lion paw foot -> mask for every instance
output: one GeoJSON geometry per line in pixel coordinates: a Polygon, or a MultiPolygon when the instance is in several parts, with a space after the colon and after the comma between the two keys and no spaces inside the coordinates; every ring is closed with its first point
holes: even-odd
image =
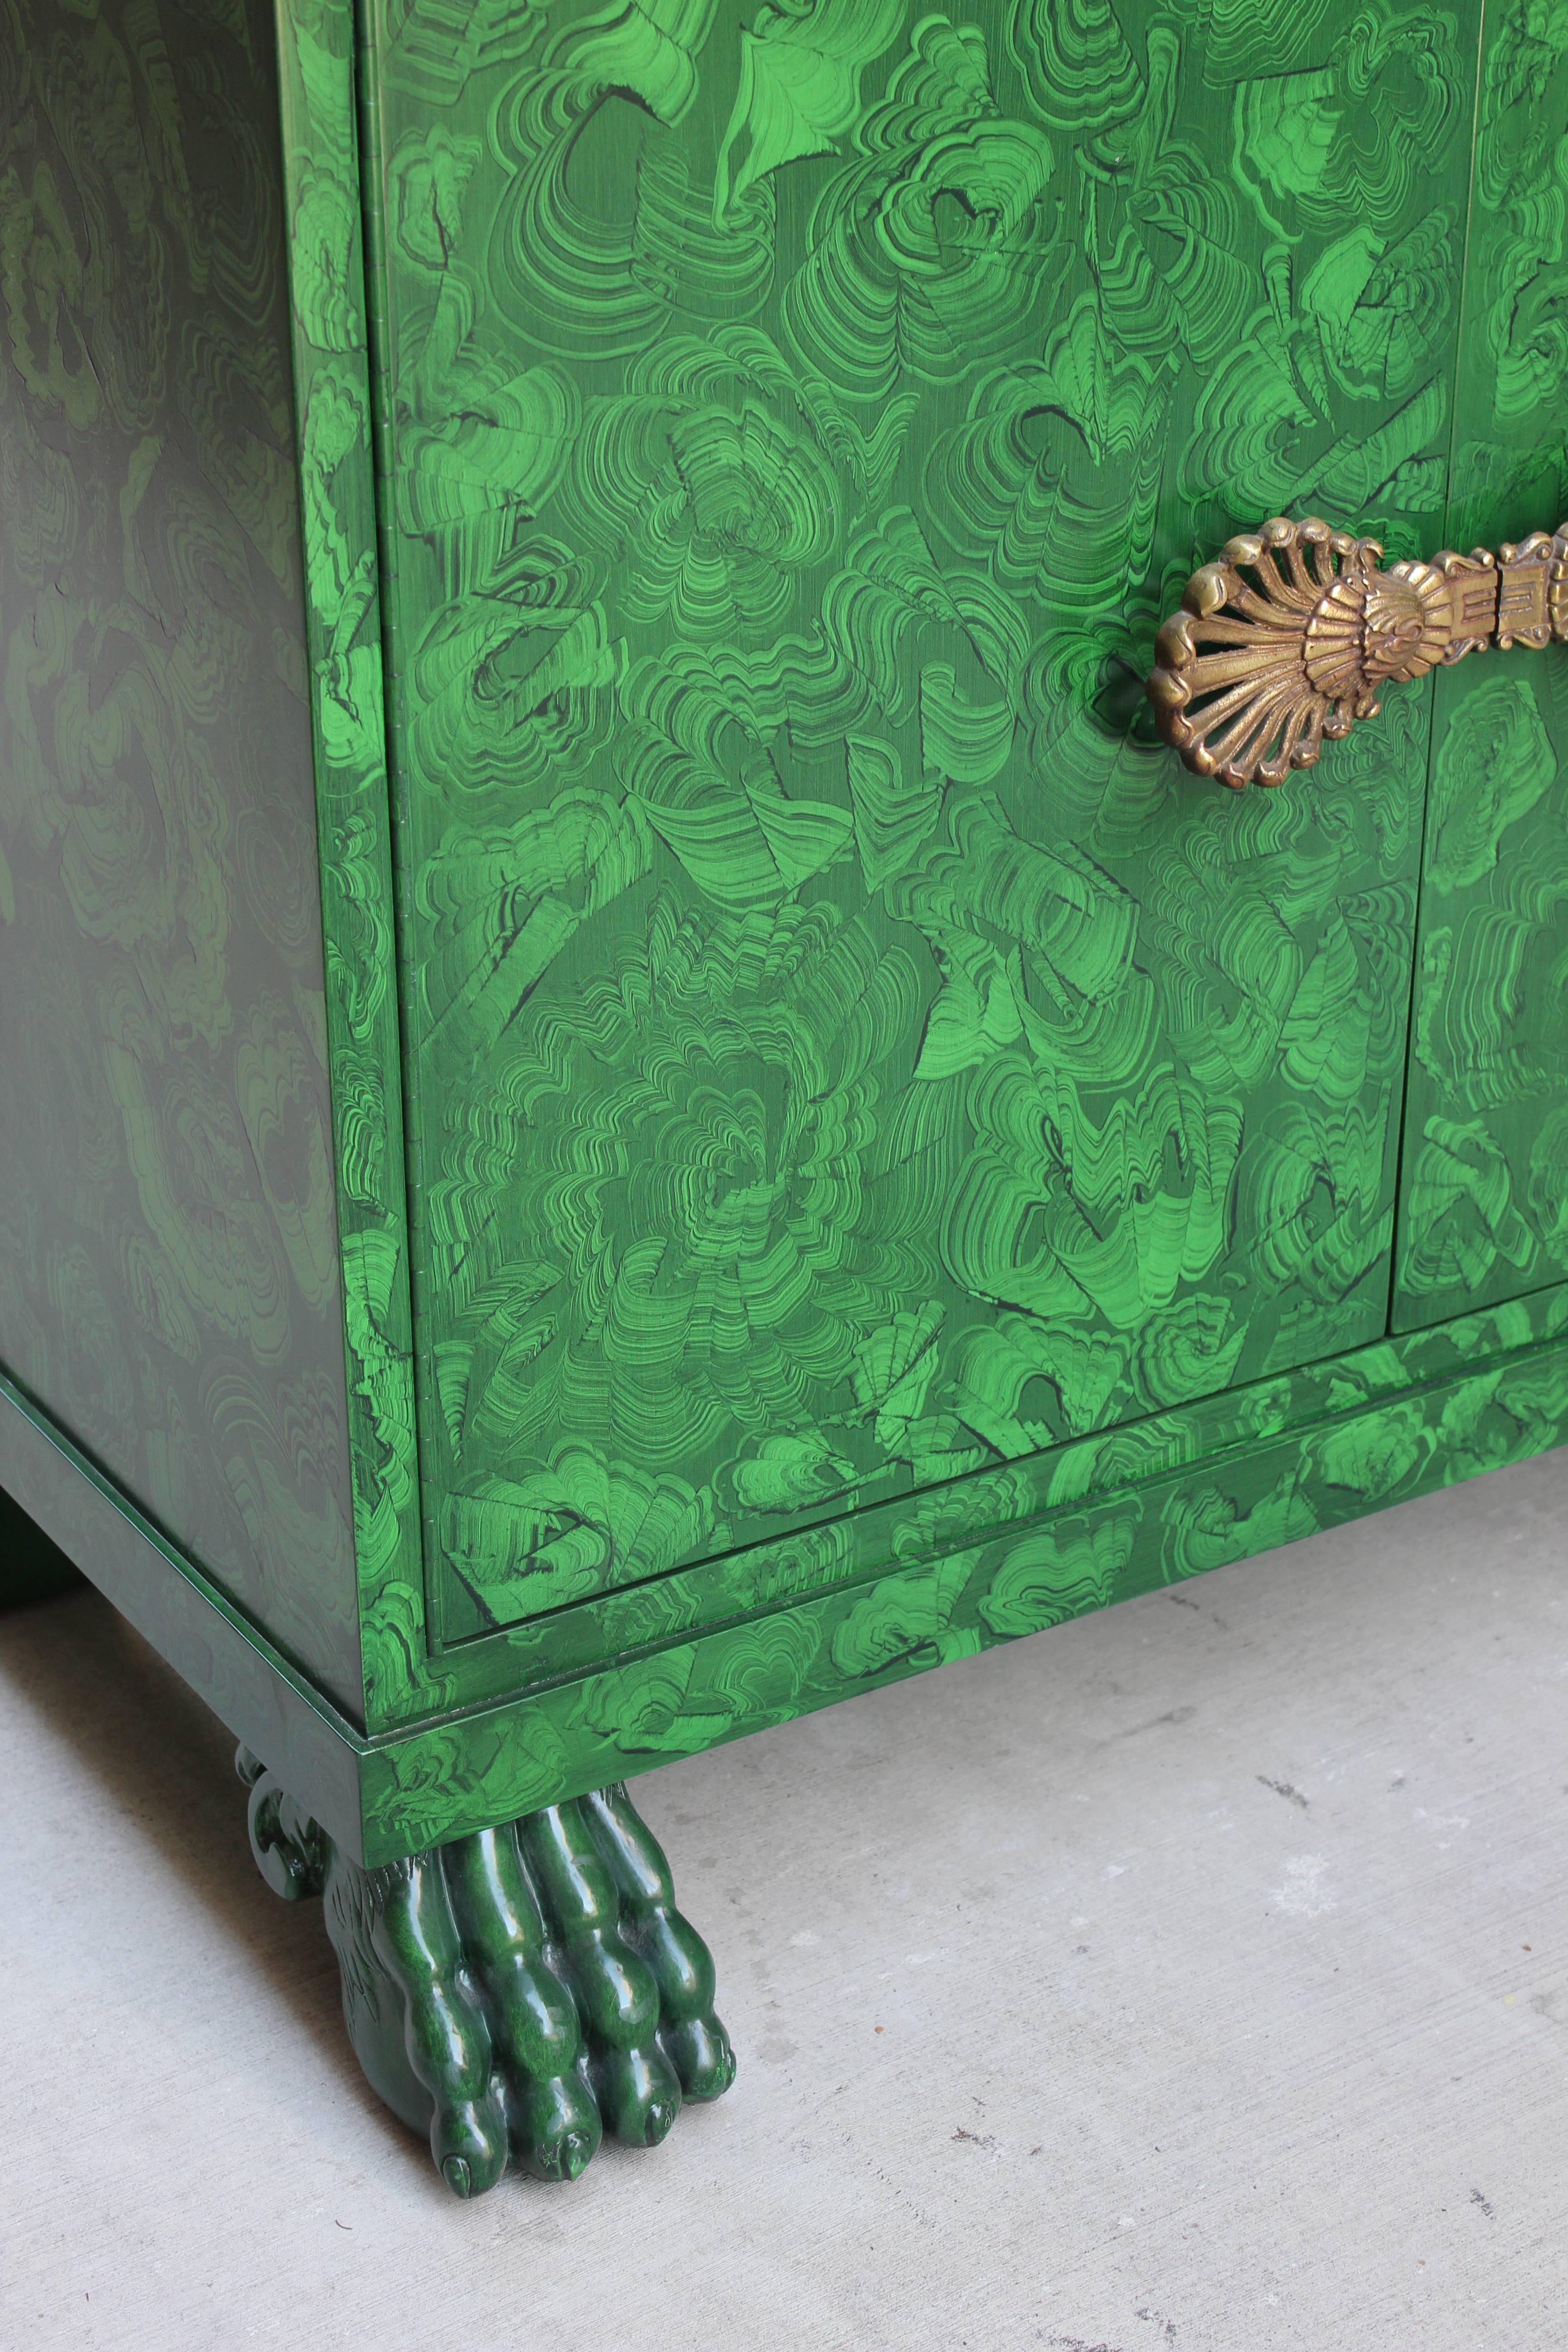
{"type": "Polygon", "coordinates": [[[428,2135],[437,2169],[459,2197],[482,2193],[510,2167],[549,2181],[576,2179],[606,2133],[632,2146],[654,2147],[667,2136],[683,2102],[718,2097],[734,2079],[734,2054],[713,2009],[713,1967],[706,1947],[677,1908],[667,1861],[621,1787],[610,1788],[368,1872],[346,1858],[253,1756],[241,1749],[237,1768],[250,1787],[251,1846],[267,1882],[289,1899],[321,1893],[341,1970],[349,2037],[373,2086],[405,2121],[428,2135]]]}

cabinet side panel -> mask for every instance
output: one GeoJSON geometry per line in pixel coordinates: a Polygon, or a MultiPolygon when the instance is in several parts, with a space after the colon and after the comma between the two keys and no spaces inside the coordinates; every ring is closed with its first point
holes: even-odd
{"type": "MultiPolygon", "coordinates": [[[[1568,661],[1556,647],[1469,658],[1437,680],[1402,1177],[1394,1327],[1405,1330],[1558,1281],[1568,1265],[1568,661]]],[[[1462,551],[1552,529],[1568,511],[1568,24],[1508,0],[1487,8],[1447,543],[1462,551]]]]}
{"type": "Polygon", "coordinates": [[[310,727],[285,293],[278,100],[271,27],[263,0],[188,14],[161,0],[107,0],[86,14],[13,0],[1,96],[0,630],[5,668],[0,738],[0,1054],[5,1086],[0,1188],[0,1360],[72,1440],[308,1674],[357,1711],[360,1680],[310,727]]]}

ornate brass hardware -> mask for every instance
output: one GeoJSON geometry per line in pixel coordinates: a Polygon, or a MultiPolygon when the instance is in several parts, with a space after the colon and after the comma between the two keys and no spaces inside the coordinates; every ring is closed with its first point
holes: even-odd
{"type": "Polygon", "coordinates": [[[1323,740],[1343,737],[1355,720],[1376,715],[1381,689],[1489,646],[1541,647],[1568,636],[1568,526],[1465,556],[1445,550],[1428,562],[1403,561],[1380,570],[1381,544],[1335,530],[1314,517],[1297,521],[1278,518],[1228,541],[1218,559],[1192,575],[1178,612],[1159,630],[1156,666],[1145,684],[1160,732],[1192,771],[1239,788],[1253,780],[1270,785],[1317,762],[1323,740]]]}

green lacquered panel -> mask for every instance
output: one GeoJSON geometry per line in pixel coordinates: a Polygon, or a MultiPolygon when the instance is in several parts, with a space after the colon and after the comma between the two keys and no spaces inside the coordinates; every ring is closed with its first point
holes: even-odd
{"type": "Polygon", "coordinates": [[[0,14],[0,1360],[89,1455],[328,1691],[357,1708],[359,1664],[293,434],[273,26],[258,0],[187,10],[161,0],[7,0],[0,14]]]}
{"type": "MultiPolygon", "coordinates": [[[[256,1753],[266,1758],[353,1858],[374,1865],[664,1761],[1148,1589],[1542,1450],[1568,1436],[1568,1285],[1056,1449],[971,1482],[960,1509],[932,1512],[921,1499],[850,1522],[855,1548],[837,1557],[837,1590],[823,1592],[822,1562],[784,1541],[724,1565],[726,1622],[698,1607],[683,1622],[605,1618],[604,1644],[494,1706],[368,1738],[333,1711],[224,1598],[185,1566],[0,1376],[0,1481],[256,1753]]],[[[625,1612],[651,1597],[627,1592],[600,1605],[625,1612]]]]}
{"type": "Polygon", "coordinates": [[[331,1063],[337,1207],[349,1370],[348,1412],[365,1723],[374,1730],[424,1708],[425,1605],[421,1568],[393,883],[372,420],[356,124],[356,73],[353,0],[277,0],[289,296],[302,516],[310,702],[314,733],[326,953],[326,1025],[331,1063]]]}
{"type": "MultiPolygon", "coordinates": [[[[1560,646],[1468,661],[1438,679],[1406,1125],[1394,1320],[1402,1329],[1557,1280],[1568,1264],[1568,654],[1560,646]]],[[[1488,6],[1447,542],[1459,549],[1556,527],[1568,509],[1568,14],[1517,4],[1488,6]]]]}
{"type": "MultiPolygon", "coordinates": [[[[1000,1523],[965,1507],[962,1486],[914,1505],[877,1566],[827,1592],[803,1577],[792,1606],[777,1605],[796,1561],[784,1544],[745,1595],[742,1562],[734,1563],[730,1618],[672,1645],[625,1650],[578,1678],[367,1750],[362,1767],[364,1849],[372,1857],[402,1851],[597,1785],[608,1773],[634,1774],[822,1706],[1543,1451],[1568,1439],[1568,1291],[1559,1288],[1237,1393],[1227,1431],[1196,1407],[1174,1412],[1144,1431],[1079,1442],[1031,1483],[1042,1507],[1025,1520],[1026,1496],[1016,1491],[1000,1523]]],[[[1029,1465],[996,1475],[1022,1482],[1029,1465]]]]}
{"type": "Polygon", "coordinates": [[[404,973],[428,1576],[446,1690],[504,1689],[536,1645],[525,1622],[1370,1339],[1384,1329],[1428,705],[1405,696],[1296,790],[1233,799],[1186,776],[1128,727],[1155,622],[1193,562],[1272,510],[1319,509],[1413,552],[1441,536],[1479,23],[1477,9],[1012,5],[941,16],[890,0],[473,9],[373,3],[369,70],[389,530],[384,545],[405,908],[404,973]]]}

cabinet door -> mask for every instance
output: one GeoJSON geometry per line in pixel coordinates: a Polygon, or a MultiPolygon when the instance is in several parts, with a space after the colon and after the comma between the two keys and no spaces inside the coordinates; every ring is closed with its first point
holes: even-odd
{"type": "MultiPolygon", "coordinates": [[[[1563,1279],[1568,1266],[1568,662],[1558,647],[1470,659],[1437,678],[1419,920],[1417,972],[1403,1162],[1394,1328],[1413,1328],[1563,1279]]],[[[1487,10],[1447,544],[1462,549],[1554,527],[1568,511],[1568,262],[1563,247],[1568,192],[1568,23],[1519,5],[1487,10]]]]}
{"type": "Polygon", "coordinates": [[[948,18],[897,0],[683,1],[450,10],[376,1],[372,113],[401,840],[422,1445],[437,1641],[461,1646],[473,1690],[506,1675],[505,1634],[623,1588],[1374,1337],[1384,1329],[1427,729],[1426,698],[1404,696],[1299,785],[1236,796],[1185,774],[1137,719],[1154,627],[1196,561],[1272,512],[1320,510],[1415,553],[1438,544],[1446,489],[1479,12],[1371,5],[1277,10],[1179,0],[1023,0],[948,18]]]}

